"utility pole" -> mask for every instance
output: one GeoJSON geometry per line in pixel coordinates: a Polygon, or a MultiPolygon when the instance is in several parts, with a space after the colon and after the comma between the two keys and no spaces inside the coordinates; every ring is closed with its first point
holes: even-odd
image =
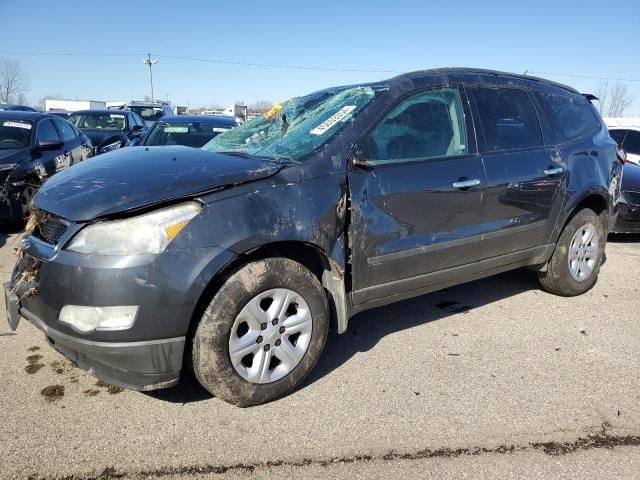
{"type": "Polygon", "coordinates": [[[150,82],[151,90],[151,100],[153,103],[154,99],[153,77],[152,75],[152,65],[156,64],[157,60],[153,59],[152,61],[151,56],[151,55],[152,54],[148,53],[148,57],[145,59],[143,59],[143,63],[147,65],[148,65],[149,69],[150,82]]]}

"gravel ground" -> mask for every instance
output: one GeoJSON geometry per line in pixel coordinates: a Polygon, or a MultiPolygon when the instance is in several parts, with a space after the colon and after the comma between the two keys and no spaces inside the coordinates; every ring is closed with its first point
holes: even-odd
{"type": "MultiPolygon", "coordinates": [[[[306,478],[511,478],[539,476],[565,478],[640,478],[640,238],[620,238],[608,243],[608,261],[595,288],[579,298],[560,298],[539,291],[534,273],[522,269],[364,313],[352,319],[348,334],[331,337],[318,367],[302,387],[285,399],[251,409],[239,409],[216,399],[193,383],[151,393],[126,391],[98,382],[47,346],[40,331],[23,320],[15,333],[0,321],[0,450],[0,478],[183,478],[306,478]],[[468,310],[456,312],[445,308],[453,304],[468,310]]],[[[5,281],[12,267],[15,232],[0,233],[0,274],[5,281]]]]}

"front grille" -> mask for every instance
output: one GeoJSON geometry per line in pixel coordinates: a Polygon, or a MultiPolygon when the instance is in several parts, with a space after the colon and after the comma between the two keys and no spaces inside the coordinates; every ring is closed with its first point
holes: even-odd
{"type": "Polygon", "coordinates": [[[634,191],[625,191],[623,192],[627,200],[631,203],[635,205],[640,205],[640,192],[634,191]]]}
{"type": "Polygon", "coordinates": [[[34,227],[33,234],[34,236],[52,245],[56,245],[69,226],[68,222],[60,218],[53,215],[40,212],[36,215],[42,216],[34,227]]]}

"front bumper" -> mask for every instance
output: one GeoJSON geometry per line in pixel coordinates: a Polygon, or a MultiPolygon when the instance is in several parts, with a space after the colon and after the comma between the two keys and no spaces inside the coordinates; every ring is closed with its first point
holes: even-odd
{"type": "Polygon", "coordinates": [[[134,390],[150,390],[169,387],[178,383],[182,366],[185,337],[181,337],[158,340],[135,342],[99,342],[82,339],[62,333],[48,326],[41,318],[23,307],[19,311],[21,315],[44,332],[48,342],[52,347],[79,366],[98,378],[115,385],[134,390]]]}
{"type": "Polygon", "coordinates": [[[55,349],[97,377],[110,383],[134,390],[149,390],[171,386],[179,380],[187,332],[197,303],[205,288],[215,273],[234,257],[232,253],[217,247],[178,251],[166,251],[161,254],[135,257],[101,257],[68,252],[31,236],[23,244],[23,258],[17,263],[8,287],[13,293],[7,302],[9,313],[11,307],[45,333],[46,338],[55,349]],[[60,311],[66,305],[102,306],[137,305],[138,311],[133,325],[125,330],[97,330],[87,334],[80,333],[58,320],[60,311]]]}
{"type": "Polygon", "coordinates": [[[640,206],[637,206],[621,202],[616,206],[618,215],[617,219],[611,231],[613,233],[640,233],[640,206]]]}

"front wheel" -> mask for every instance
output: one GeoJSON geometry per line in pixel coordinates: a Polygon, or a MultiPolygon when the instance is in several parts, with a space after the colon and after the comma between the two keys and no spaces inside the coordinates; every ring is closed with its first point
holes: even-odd
{"type": "Polygon", "coordinates": [[[560,236],[553,254],[547,265],[547,271],[539,273],[539,280],[544,290],[563,296],[576,296],[588,291],[596,283],[601,263],[604,256],[605,236],[602,220],[596,213],[589,209],[582,209],[567,224],[560,236]]]}
{"type": "Polygon", "coordinates": [[[26,223],[31,215],[32,201],[39,187],[33,180],[27,180],[23,186],[20,192],[19,197],[21,211],[21,220],[26,223]]]}
{"type": "Polygon", "coordinates": [[[193,339],[192,358],[195,375],[199,382],[214,395],[233,404],[245,407],[269,402],[287,394],[296,388],[315,366],[325,345],[329,323],[327,298],[318,279],[301,264],[287,258],[269,258],[248,263],[230,276],[213,298],[201,318],[193,339]]]}

